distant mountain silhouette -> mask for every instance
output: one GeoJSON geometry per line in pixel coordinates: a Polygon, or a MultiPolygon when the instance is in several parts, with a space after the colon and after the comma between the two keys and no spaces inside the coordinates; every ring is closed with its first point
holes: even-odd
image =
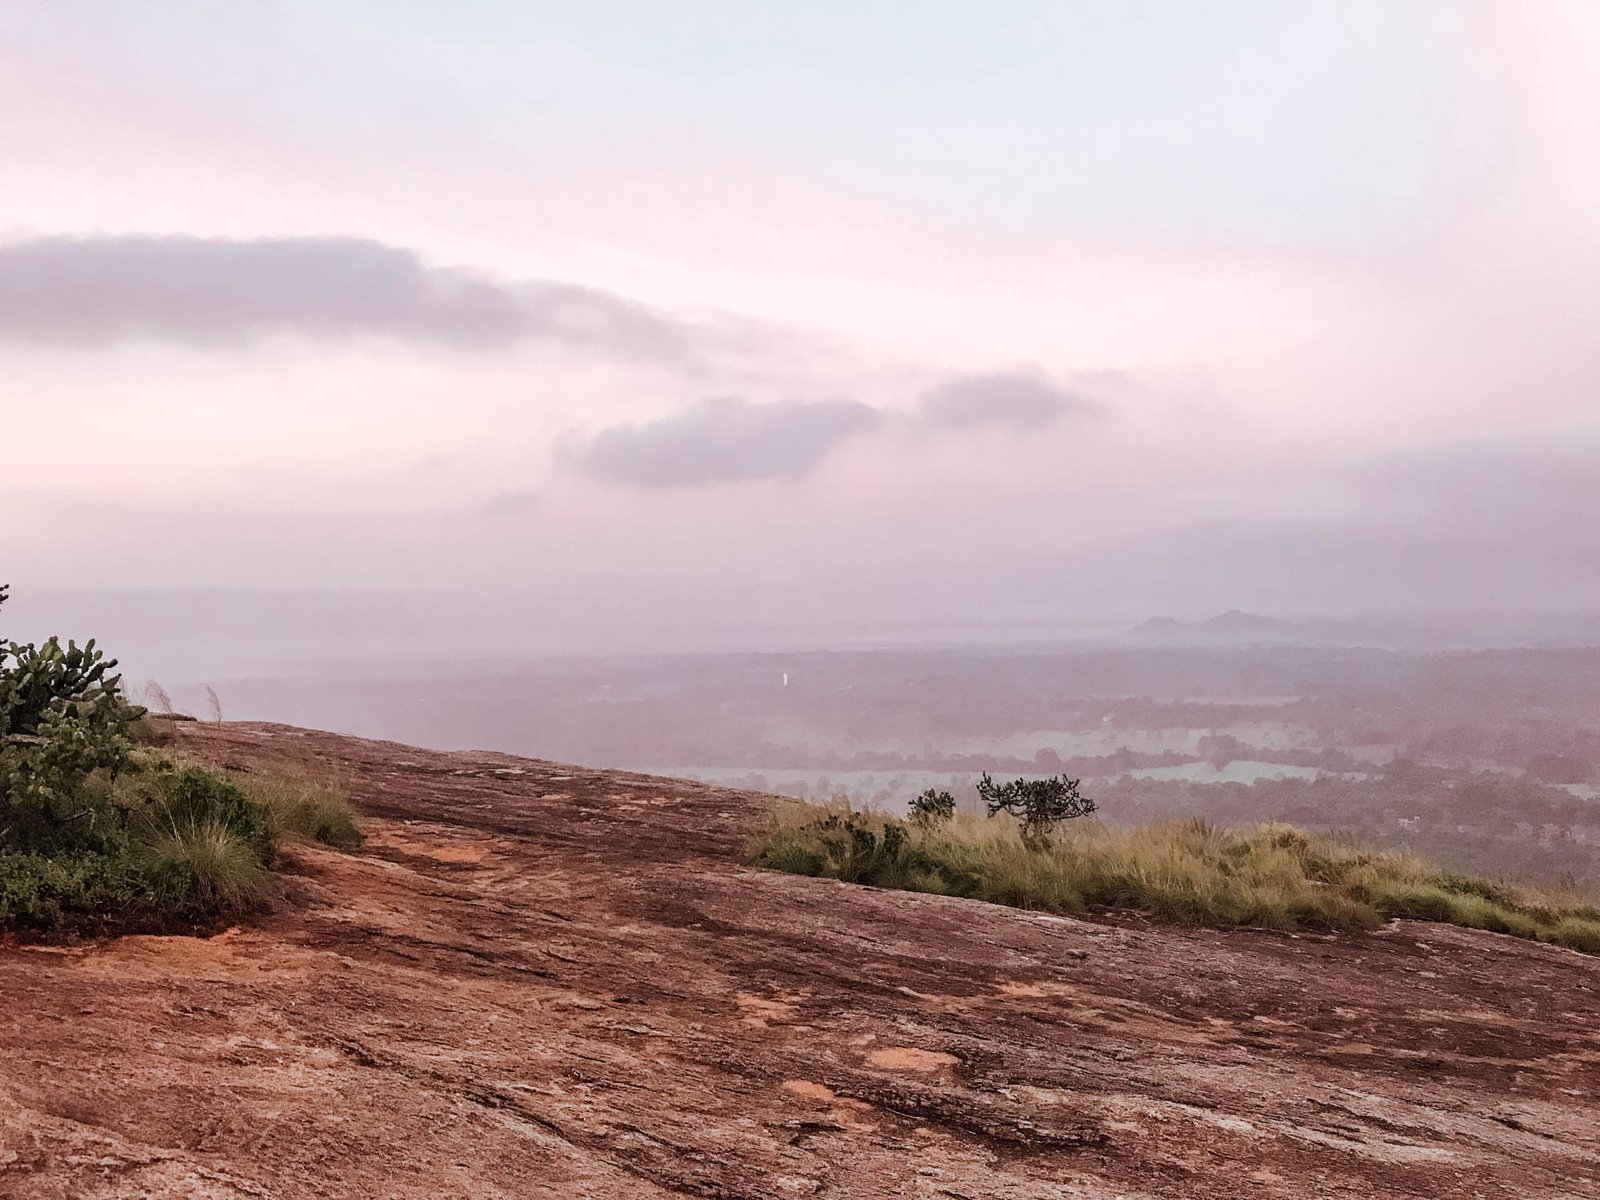
{"type": "Polygon", "coordinates": [[[1168,617],[1152,617],[1130,630],[1128,636],[1141,642],[1171,645],[1303,645],[1313,646],[1348,645],[1389,641],[1392,635],[1391,631],[1368,628],[1354,622],[1326,619],[1296,621],[1233,609],[1201,621],[1184,621],[1168,617]]]}
{"type": "Polygon", "coordinates": [[[1237,635],[1271,634],[1276,635],[1299,630],[1303,627],[1296,622],[1233,609],[1200,623],[1200,628],[1220,634],[1237,635]]]}

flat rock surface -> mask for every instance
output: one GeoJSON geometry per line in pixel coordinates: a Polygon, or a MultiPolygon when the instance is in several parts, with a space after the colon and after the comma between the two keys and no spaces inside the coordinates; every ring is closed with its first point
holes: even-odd
{"type": "Polygon", "coordinates": [[[736,862],[763,800],[696,784],[475,753],[442,754],[272,725],[183,726],[185,748],[236,770],[305,763],[338,776],[368,816],[369,843],[359,854],[293,848],[284,898],[267,917],[207,939],[134,937],[92,946],[0,946],[0,1196],[44,1200],[102,1197],[361,1197],[956,1197],[1015,1200],[1069,1197],[1594,1197],[1600,1194],[1600,961],[1570,951],[1434,925],[1401,922],[1378,934],[1327,937],[1180,929],[1125,917],[1089,922],[747,870],[736,862]]]}

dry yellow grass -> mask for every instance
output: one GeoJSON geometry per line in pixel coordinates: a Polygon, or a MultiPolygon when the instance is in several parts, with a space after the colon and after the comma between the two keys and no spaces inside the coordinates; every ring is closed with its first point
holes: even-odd
{"type": "Polygon", "coordinates": [[[1274,824],[1227,831],[1197,820],[1118,829],[1090,820],[1071,822],[1044,849],[1025,845],[1013,821],[963,816],[930,829],[841,805],[818,806],[786,802],[775,809],[769,826],[753,845],[748,859],[758,866],[879,886],[962,896],[1031,909],[1077,914],[1093,908],[1125,908],[1180,922],[1222,926],[1246,925],[1280,929],[1374,929],[1393,916],[1439,921],[1548,941],[1600,954],[1600,909],[1576,893],[1537,892],[1490,880],[1445,872],[1413,854],[1367,850],[1338,838],[1274,824]]]}

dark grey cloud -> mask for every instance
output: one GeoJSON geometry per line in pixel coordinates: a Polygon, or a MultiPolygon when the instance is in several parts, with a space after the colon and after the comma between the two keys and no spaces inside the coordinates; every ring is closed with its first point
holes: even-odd
{"type": "Polygon", "coordinates": [[[845,400],[756,404],[737,397],[705,398],[684,411],[650,422],[610,426],[568,448],[569,458],[590,477],[618,486],[648,489],[703,486],[765,479],[794,480],[811,473],[838,444],[854,435],[874,430],[883,423],[882,413],[866,404],[845,400]]]}
{"type": "Polygon", "coordinates": [[[657,360],[689,355],[690,330],[648,309],[604,292],[556,282],[501,283],[464,271],[427,267],[412,251],[358,238],[205,239],[190,237],[47,237],[0,245],[0,341],[94,346],[136,337],[196,344],[234,344],[264,335],[285,334],[321,339],[384,336],[465,347],[543,341],[615,358],[657,360]]]}
{"type": "Polygon", "coordinates": [[[957,376],[922,394],[914,410],[918,419],[928,425],[944,429],[1001,428],[1022,432],[1047,427],[1074,413],[1088,414],[1097,411],[1097,405],[1087,397],[1055,381],[1037,368],[957,376]]]}

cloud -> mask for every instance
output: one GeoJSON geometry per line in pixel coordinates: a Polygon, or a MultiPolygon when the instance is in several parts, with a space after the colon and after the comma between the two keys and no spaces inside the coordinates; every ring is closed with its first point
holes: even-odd
{"type": "Polygon", "coordinates": [[[1589,517],[1600,498],[1600,432],[1569,428],[1560,432],[1515,434],[1454,439],[1399,448],[1366,460],[1358,466],[1361,483],[1396,493],[1411,493],[1432,497],[1454,509],[1463,507],[1507,509],[1526,513],[1532,507],[1589,517]]]}
{"type": "Polygon", "coordinates": [[[836,446],[849,437],[879,428],[883,414],[868,405],[848,400],[755,404],[738,397],[705,398],[685,411],[647,423],[616,425],[603,429],[568,451],[573,462],[590,477],[618,486],[645,489],[705,486],[764,479],[793,480],[809,475],[836,446]]]}
{"type": "Polygon", "coordinates": [[[690,355],[690,329],[607,292],[540,280],[505,285],[465,271],[428,267],[412,251],[358,238],[205,239],[192,237],[46,237],[0,245],[0,341],[96,346],[138,337],[201,345],[232,345],[275,333],[334,340],[377,335],[467,348],[542,341],[621,359],[676,359],[690,355]]]}
{"type": "Polygon", "coordinates": [[[1421,444],[1326,468],[1296,467],[1296,477],[1230,514],[1145,538],[1120,553],[1124,562],[1105,565],[1177,587],[1199,607],[1243,607],[1304,613],[1380,611],[1425,612],[1570,613],[1600,609],[1600,490],[1600,433],[1571,428],[1561,433],[1459,439],[1421,444]]]}
{"type": "Polygon", "coordinates": [[[1530,554],[1569,561],[1600,562],[1600,525],[1593,517],[1600,509],[1600,433],[1571,428],[1563,432],[1459,439],[1396,450],[1368,460],[1351,473],[1350,491],[1365,498],[1369,523],[1381,529],[1401,529],[1433,546],[1465,547],[1483,556],[1484,568],[1530,554]]]}
{"type": "Polygon", "coordinates": [[[539,510],[543,503],[543,495],[535,490],[503,493],[492,497],[480,510],[482,515],[494,518],[513,518],[523,516],[539,510]]]}
{"type": "Polygon", "coordinates": [[[1022,369],[953,377],[922,395],[915,406],[916,417],[925,424],[942,429],[1001,428],[1021,432],[1049,427],[1071,413],[1094,413],[1099,407],[1086,397],[1059,384],[1039,369],[1022,369]]]}

